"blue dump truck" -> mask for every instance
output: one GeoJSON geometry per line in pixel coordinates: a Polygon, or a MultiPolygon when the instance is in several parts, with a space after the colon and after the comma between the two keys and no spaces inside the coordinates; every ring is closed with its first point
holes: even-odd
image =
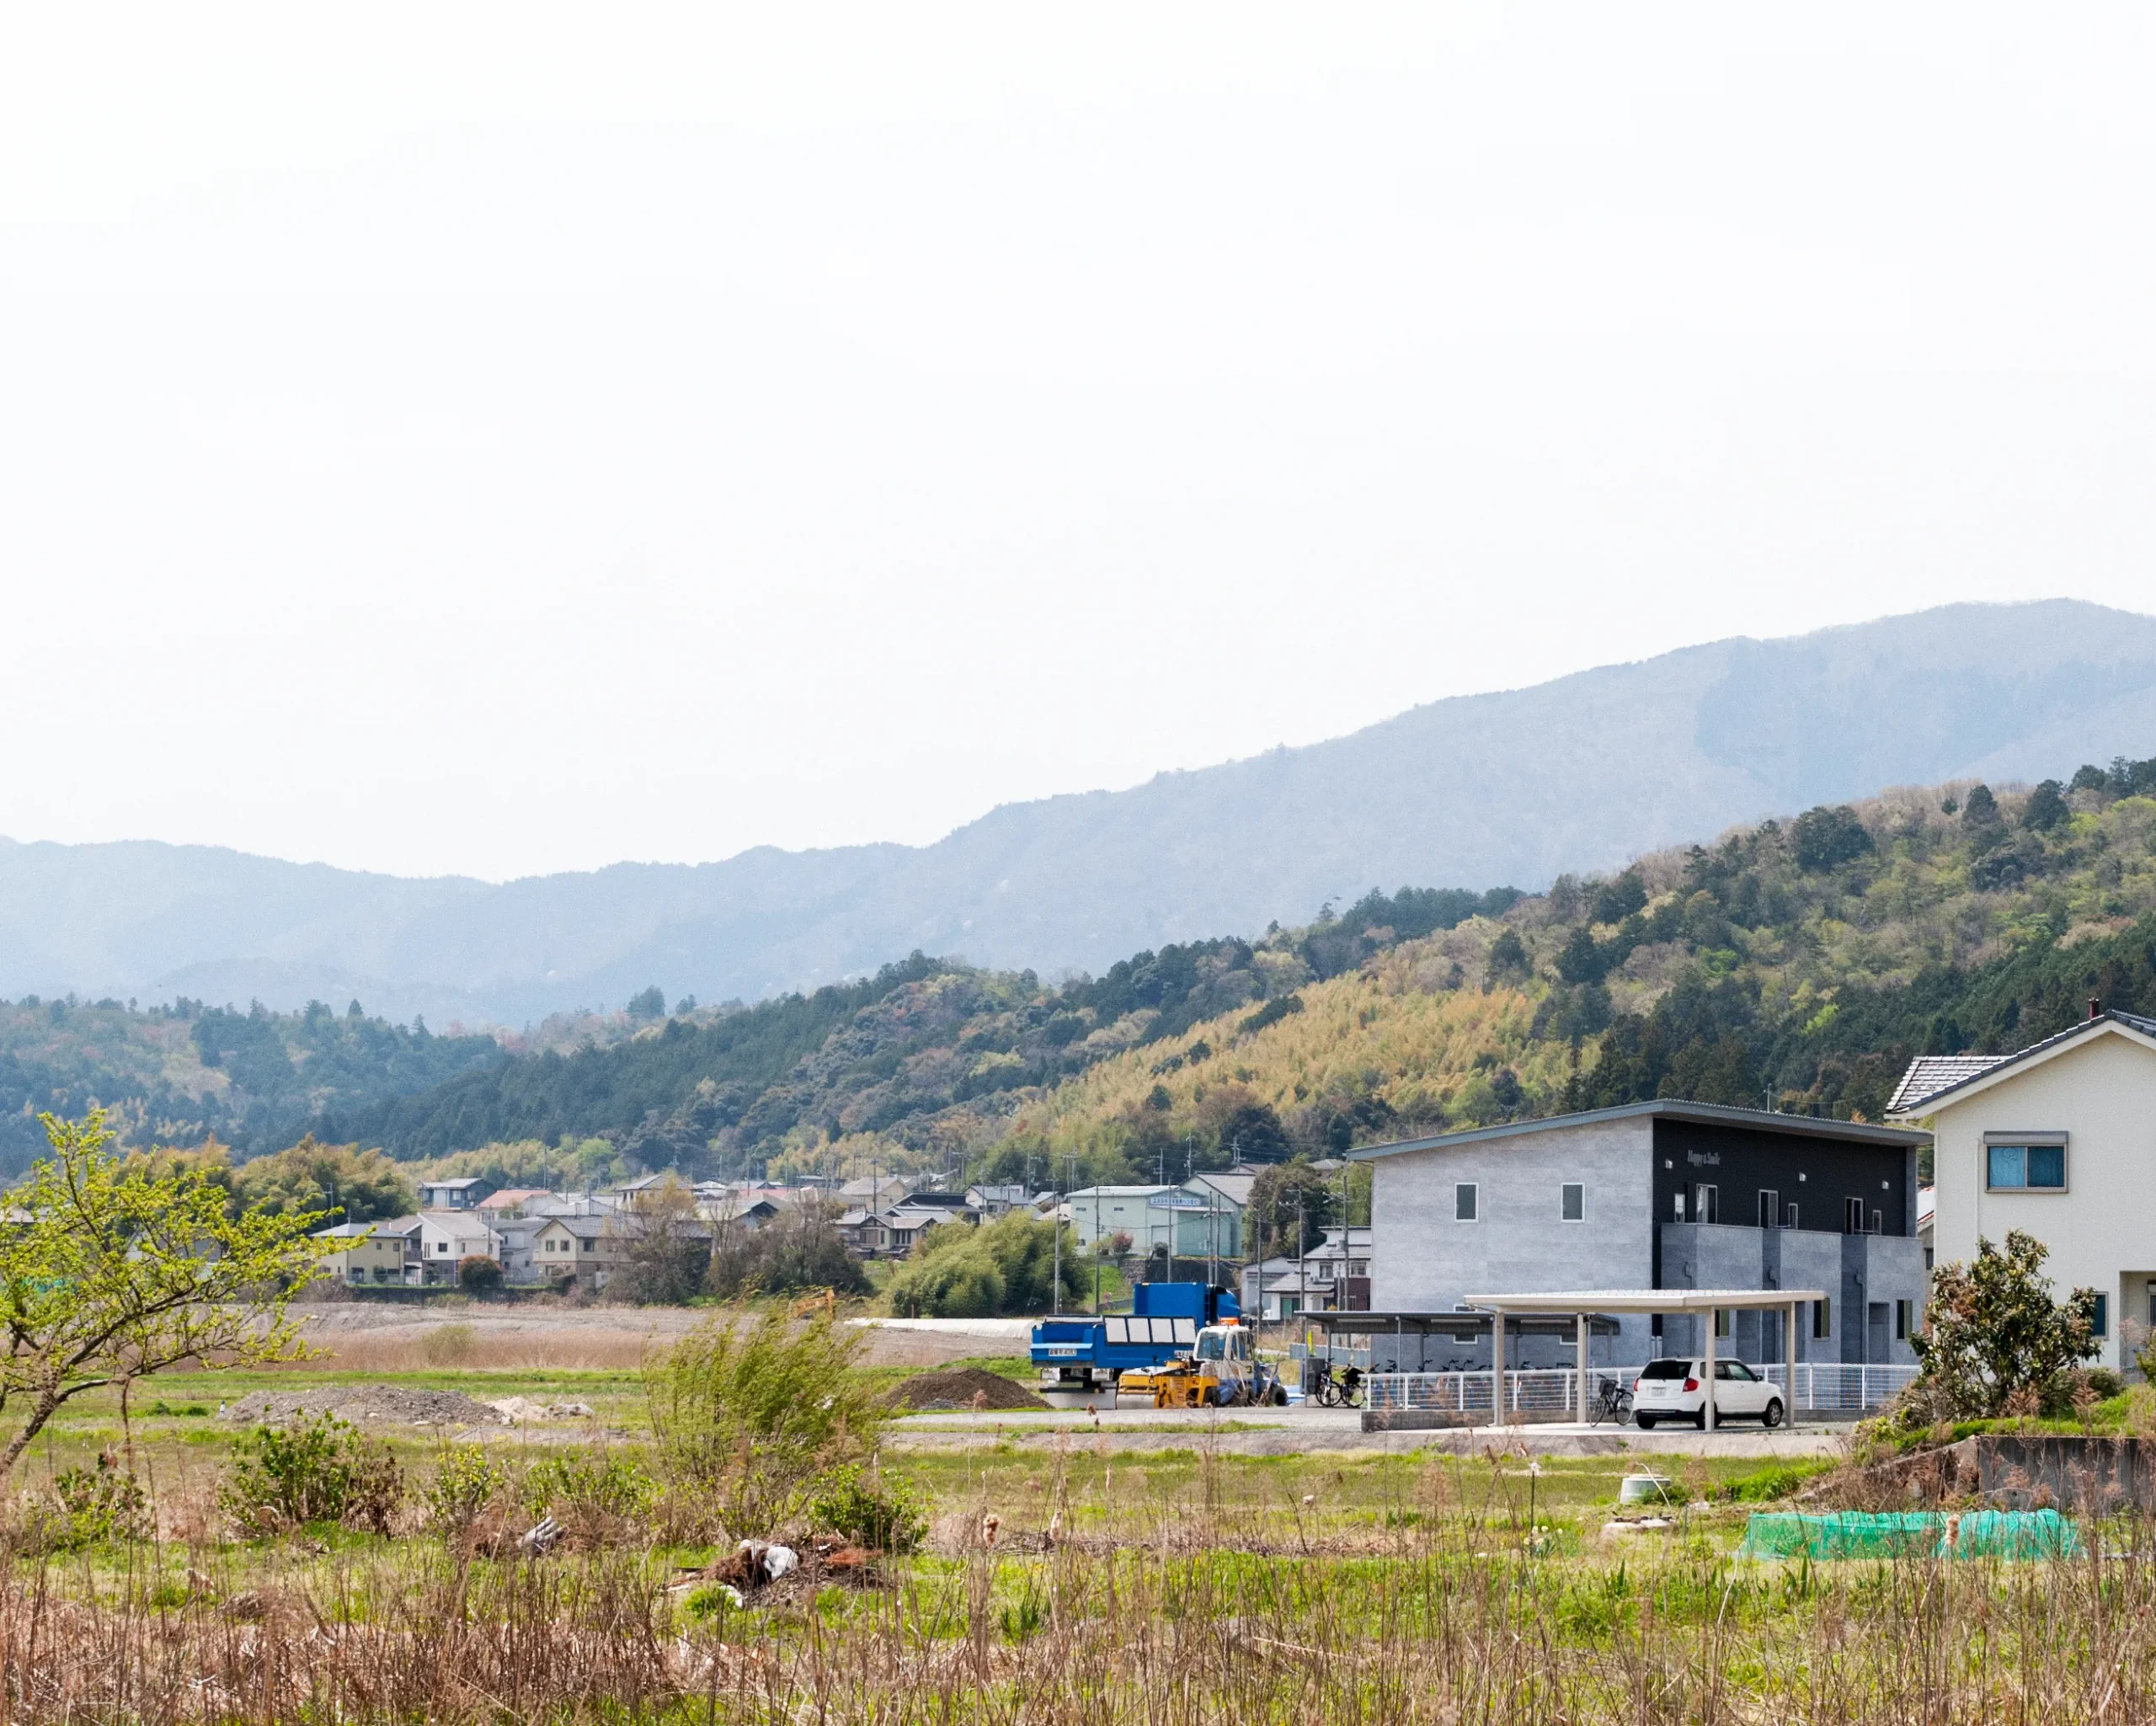
{"type": "Polygon", "coordinates": [[[1043,1392],[1088,1392],[1111,1389],[1122,1372],[1155,1368],[1191,1355],[1200,1328],[1241,1316],[1239,1302],[1230,1290],[1198,1283],[1160,1281],[1137,1284],[1130,1315],[1054,1317],[1040,1321],[1032,1332],[1031,1358],[1038,1368],[1043,1392]]]}

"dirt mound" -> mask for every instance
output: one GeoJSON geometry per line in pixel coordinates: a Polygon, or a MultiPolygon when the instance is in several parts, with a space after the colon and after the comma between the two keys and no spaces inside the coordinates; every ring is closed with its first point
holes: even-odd
{"type": "Polygon", "coordinates": [[[224,1413],[227,1419],[248,1424],[280,1424],[296,1415],[328,1412],[356,1424],[380,1424],[448,1426],[500,1425],[506,1419],[498,1410],[458,1392],[410,1388],[384,1384],[326,1387],[302,1391],[264,1391],[251,1394],[230,1405],[224,1413]]]}
{"type": "Polygon", "coordinates": [[[887,1398],[892,1406],[924,1411],[983,1408],[990,1409],[1040,1409],[1050,1407],[1041,1397],[1011,1380],[983,1369],[968,1368],[925,1372],[906,1379],[887,1398]]]}

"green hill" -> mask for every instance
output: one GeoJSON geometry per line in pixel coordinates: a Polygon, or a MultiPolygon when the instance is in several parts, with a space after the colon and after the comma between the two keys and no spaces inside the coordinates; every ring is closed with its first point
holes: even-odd
{"type": "Polygon", "coordinates": [[[606,1139],[636,1164],[711,1172],[911,1168],[1011,1176],[1146,1174],[1229,1157],[1325,1152],[1395,1135],[1662,1095],[1876,1119],[1911,1051],[2008,1047],[2072,1022],[2094,994],[2119,1006],[2156,1009],[2156,763],[2127,764],[1999,797],[1966,784],[1894,793],[1649,856],[1607,879],[1561,879],[1548,895],[1380,892],[1305,927],[1149,951],[1063,987],[918,957],[867,981],[704,1020],[674,1018],[612,1048],[518,1061],[378,1109],[352,1130],[404,1157],[437,1156],[493,1141],[606,1139]]]}
{"type": "Polygon", "coordinates": [[[75,1026],[44,1053],[43,1107],[131,1096],[133,1134],[216,1131],[255,1150],[301,1128],[464,1168],[623,1164],[707,1174],[906,1169],[1021,1178],[1135,1176],[1242,1157],[1270,1157],[1659,1095],[1876,1119],[1912,1052],[2009,1049],[2073,1023],[2089,1002],[2156,1012],[2156,761],[2123,762],[2020,792],[1962,784],[1896,791],[1645,857],[1607,879],[1561,878],[1546,895],[1419,890],[1373,894],[1305,927],[1161,948],[1062,985],[916,955],[860,982],[739,1007],[584,1020],[523,1054],[347,1018],[24,1006],[0,1010],[0,1059],[24,1066],[35,1032],[75,1026]]]}
{"type": "Polygon", "coordinates": [[[31,997],[0,1004],[0,1170],[18,1172],[45,1146],[39,1111],[75,1116],[103,1105],[130,1142],[193,1145],[215,1136],[244,1153],[278,1149],[291,1143],[327,1113],[436,1086],[454,1075],[505,1060],[502,1046],[488,1036],[434,1036],[420,1023],[401,1027],[353,1010],[339,1014],[319,1003],[291,1015],[210,1007],[189,999],[141,1012],[109,999],[93,1002],[31,997]]]}

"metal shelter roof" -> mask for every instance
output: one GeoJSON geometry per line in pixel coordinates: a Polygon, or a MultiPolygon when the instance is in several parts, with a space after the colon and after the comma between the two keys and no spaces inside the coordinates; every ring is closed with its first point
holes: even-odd
{"type": "Polygon", "coordinates": [[[1664,1313],[1690,1311],[1742,1309],[1771,1310],[1796,1302],[1824,1301],[1825,1290],[1796,1288],[1772,1290],[1719,1290],[1677,1289],[1624,1290],[1587,1290],[1470,1295],[1465,1303],[1472,1307],[1503,1314],[1664,1313]]]}
{"type": "MultiPolygon", "coordinates": [[[[1374,1312],[1364,1311],[1299,1312],[1294,1322],[1320,1327],[1330,1334],[1413,1337],[1442,1336],[1460,1343],[1489,1337],[1495,1317],[1491,1312],[1461,1311],[1441,1312],[1374,1312]]],[[[1572,1318],[1531,1317],[1508,1328],[1518,1333],[1570,1337],[1574,1333],[1572,1318]]],[[[1596,1317],[1590,1325],[1595,1335],[1613,1335],[1619,1330],[1614,1320],[1596,1317]]]]}

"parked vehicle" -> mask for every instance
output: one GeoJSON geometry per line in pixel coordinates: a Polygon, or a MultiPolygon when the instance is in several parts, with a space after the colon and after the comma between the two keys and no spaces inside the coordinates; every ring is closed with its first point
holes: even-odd
{"type": "Polygon", "coordinates": [[[1143,1384],[1158,1408],[1209,1408],[1286,1404],[1287,1392],[1273,1368],[1258,1357],[1252,1331],[1233,1318],[1199,1331],[1189,1357],[1144,1373],[1127,1373],[1118,1385],[1119,1396],[1143,1384]]]}
{"type": "Polygon", "coordinates": [[[1186,1282],[1144,1282],[1134,1290],[1134,1312],[1129,1315],[1068,1315],[1043,1319],[1034,1327],[1031,1338],[1031,1359],[1039,1369],[1042,1390],[1089,1393],[1116,1387],[1123,1376],[1166,1365],[1190,1354],[1202,1328],[1241,1315],[1235,1295],[1225,1288],[1186,1282]]]}
{"type": "MultiPolygon", "coordinates": [[[[1634,1419],[1641,1429],[1651,1429],[1660,1421],[1687,1421],[1703,1429],[1706,1423],[1704,1360],[1662,1358],[1647,1364],[1633,1384],[1634,1419]]],[[[1732,1419],[1757,1419],[1769,1428],[1779,1426],[1785,1417],[1786,1407],[1781,1390],[1740,1361],[1719,1360],[1715,1362],[1715,1403],[1717,1422],[1732,1419]]]]}

